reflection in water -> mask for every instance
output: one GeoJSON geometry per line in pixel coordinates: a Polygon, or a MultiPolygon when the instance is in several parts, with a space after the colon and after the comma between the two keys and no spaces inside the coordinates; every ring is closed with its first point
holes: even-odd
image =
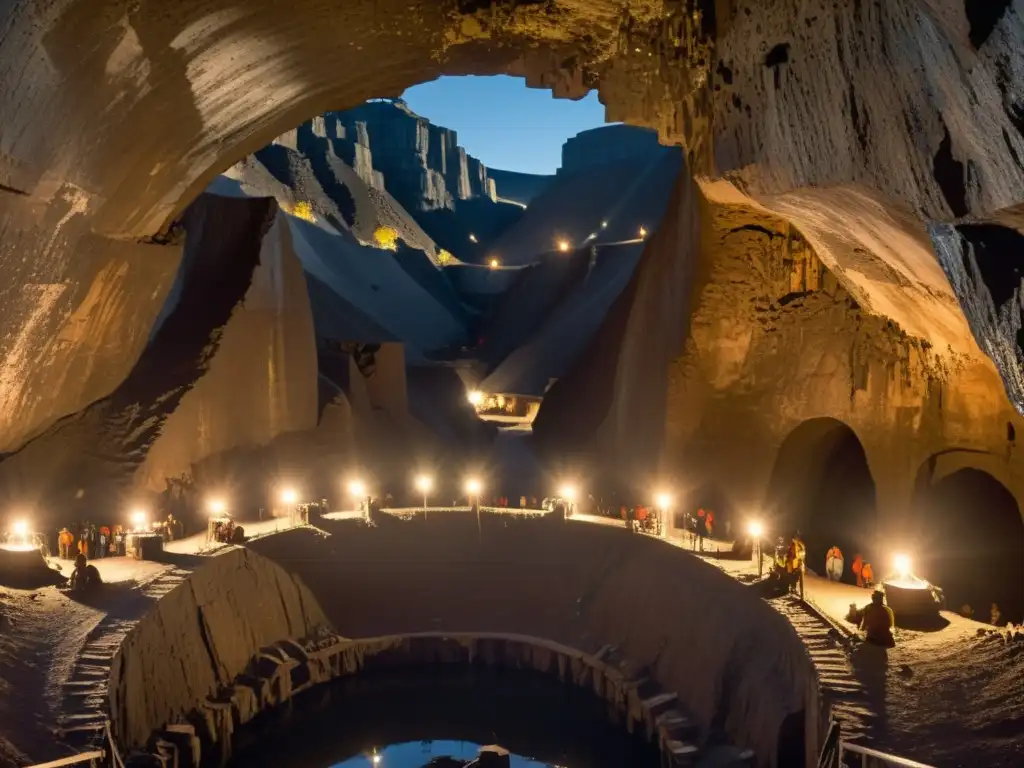
{"type": "Polygon", "coordinates": [[[612,723],[608,704],[589,691],[565,684],[546,674],[521,670],[496,670],[481,666],[434,665],[372,670],[372,659],[366,660],[371,669],[310,690],[293,699],[293,706],[268,711],[236,733],[231,768],[422,768],[457,768],[478,755],[480,745],[499,745],[513,754],[510,765],[516,768],[564,767],[569,768],[656,768],[660,763],[657,749],[612,723]]]}
{"type": "MultiPolygon", "coordinates": [[[[337,764],[331,768],[418,768],[440,766],[447,768],[450,764],[438,758],[449,758],[454,761],[466,762],[475,759],[479,753],[480,745],[463,741],[425,741],[398,744],[379,750],[372,756],[358,756],[337,764]]],[[[511,768],[548,768],[551,764],[513,755],[511,759],[511,768]]]]}

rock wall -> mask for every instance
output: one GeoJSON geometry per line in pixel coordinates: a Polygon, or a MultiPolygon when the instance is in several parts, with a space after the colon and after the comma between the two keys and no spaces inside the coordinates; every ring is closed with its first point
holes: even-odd
{"type": "MultiPolygon", "coordinates": [[[[333,534],[328,540],[300,530],[255,541],[250,546],[297,576],[309,587],[339,632],[353,639],[428,631],[434,633],[508,633],[546,639],[595,655],[607,644],[667,690],[678,692],[682,706],[694,716],[705,738],[712,730],[723,732],[737,745],[754,748],[766,765],[774,765],[780,726],[789,713],[817,712],[810,660],[787,621],[744,586],[678,548],[648,537],[630,537],[621,529],[548,519],[531,521],[484,515],[479,531],[475,516],[452,513],[422,521],[400,521],[384,515],[373,528],[324,521],[333,534]]],[[[816,715],[808,717],[810,728],[816,729],[816,715]]]]}
{"type": "Polygon", "coordinates": [[[184,220],[185,254],[179,284],[171,293],[149,345],[123,381],[110,395],[63,419],[0,464],[0,485],[13,502],[35,505],[41,523],[88,519],[99,512],[120,508],[149,481],[155,483],[214,452],[245,443],[268,441],[278,433],[316,425],[316,360],[311,318],[301,269],[290,250],[287,228],[272,200],[245,200],[204,195],[190,208],[184,220]]]}
{"type": "Polygon", "coordinates": [[[318,603],[302,583],[276,565],[244,549],[235,549],[205,560],[188,579],[154,604],[149,613],[128,633],[113,659],[109,689],[111,725],[115,737],[122,748],[134,749],[144,746],[153,732],[191,712],[201,702],[231,684],[264,647],[283,639],[306,637],[329,624],[318,603]]]}
{"type": "Polygon", "coordinates": [[[120,384],[140,356],[182,259],[179,244],[156,245],[108,240],[89,231],[89,215],[96,207],[88,195],[69,184],[56,191],[49,207],[42,208],[28,198],[1,192],[0,207],[0,336],[0,454],[14,451],[58,420],[110,394],[120,384]]]}
{"type": "Polygon", "coordinates": [[[374,151],[375,168],[382,173],[385,187],[410,213],[456,208],[457,202],[482,197],[495,201],[495,183],[488,176],[486,167],[459,145],[456,132],[433,124],[412,112],[403,101],[374,101],[344,112],[328,113],[327,120],[335,120],[349,133],[365,132],[374,151]]]}
{"type": "Polygon", "coordinates": [[[207,457],[242,446],[251,448],[265,445],[284,432],[310,430],[318,424],[317,357],[313,319],[302,266],[292,248],[288,220],[279,212],[263,238],[249,289],[220,334],[217,351],[203,376],[187,391],[165,423],[137,473],[136,484],[157,491],[163,490],[167,478],[183,474],[195,463],[207,457]]]}
{"type": "Polygon", "coordinates": [[[648,157],[657,152],[659,145],[657,133],[651,130],[626,125],[606,126],[581,132],[567,140],[562,148],[562,161],[558,173],[562,174],[573,173],[609,163],[615,163],[637,157],[642,158],[648,157]]]}
{"type": "MultiPolygon", "coordinates": [[[[610,319],[589,356],[617,356],[619,372],[604,409],[550,394],[535,425],[542,438],[557,431],[557,425],[573,418],[589,424],[597,446],[610,446],[611,466],[626,467],[634,479],[644,466],[629,466],[636,455],[682,490],[703,482],[725,489],[734,508],[770,510],[769,482],[787,438],[813,419],[833,419],[852,428],[864,448],[877,490],[879,536],[892,536],[910,521],[916,485],[933,474],[927,468],[941,456],[956,456],[955,467],[975,466],[993,475],[1020,499],[1024,498],[1024,470],[1015,436],[1024,423],[1006,399],[993,363],[981,353],[961,354],[909,334],[892,321],[867,312],[799,231],[777,217],[746,207],[703,203],[696,195],[694,212],[699,238],[690,275],[676,283],[693,286],[678,302],[659,304],[666,292],[653,251],[646,255],[632,295],[615,325],[610,319]],[[670,348],[652,349],[645,364],[624,362],[642,345],[628,340],[628,328],[648,339],[667,324],[683,340],[674,353],[670,348]],[[665,371],[661,379],[650,375],[652,370],[665,371]]],[[[594,375],[583,365],[564,385],[568,391],[594,375]]],[[[807,467],[804,481],[814,482],[807,467]]]]}

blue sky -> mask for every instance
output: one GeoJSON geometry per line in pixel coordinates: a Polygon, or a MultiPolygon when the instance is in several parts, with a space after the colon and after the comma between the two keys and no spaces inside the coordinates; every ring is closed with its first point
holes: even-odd
{"type": "Polygon", "coordinates": [[[403,96],[412,110],[436,124],[457,131],[460,144],[488,167],[542,174],[553,174],[561,163],[561,147],[566,139],[582,131],[604,125],[604,108],[593,91],[581,101],[554,99],[549,90],[527,88],[524,79],[505,76],[467,77],[446,77],[408,89],[403,96]]]}

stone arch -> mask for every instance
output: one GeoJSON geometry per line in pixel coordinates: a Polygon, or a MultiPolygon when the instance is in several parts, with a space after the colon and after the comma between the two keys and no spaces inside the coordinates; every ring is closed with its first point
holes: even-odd
{"type": "Polygon", "coordinates": [[[988,621],[990,602],[999,604],[1004,620],[1024,621],[1024,521],[1019,501],[995,468],[998,464],[984,461],[987,454],[968,452],[948,452],[931,457],[919,473],[912,503],[915,523],[911,538],[903,544],[914,552],[915,571],[944,589],[948,607],[955,611],[965,604],[972,606],[976,620],[988,621]]]}
{"type": "Polygon", "coordinates": [[[805,420],[792,430],[779,447],[769,481],[765,507],[772,519],[772,529],[785,537],[798,528],[806,541],[809,568],[819,568],[829,547],[837,544],[850,558],[855,551],[869,555],[874,546],[877,526],[875,482],[864,446],[852,428],[837,419],[823,417],[805,420]]]}

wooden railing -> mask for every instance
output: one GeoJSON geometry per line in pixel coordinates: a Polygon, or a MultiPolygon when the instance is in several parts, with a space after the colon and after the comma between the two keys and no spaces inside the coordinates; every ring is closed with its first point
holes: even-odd
{"type": "Polygon", "coordinates": [[[67,766],[76,766],[87,765],[91,768],[125,768],[124,763],[113,740],[109,721],[107,721],[103,731],[104,748],[96,749],[51,761],[30,766],[27,768],[63,768],[67,766]]]}

